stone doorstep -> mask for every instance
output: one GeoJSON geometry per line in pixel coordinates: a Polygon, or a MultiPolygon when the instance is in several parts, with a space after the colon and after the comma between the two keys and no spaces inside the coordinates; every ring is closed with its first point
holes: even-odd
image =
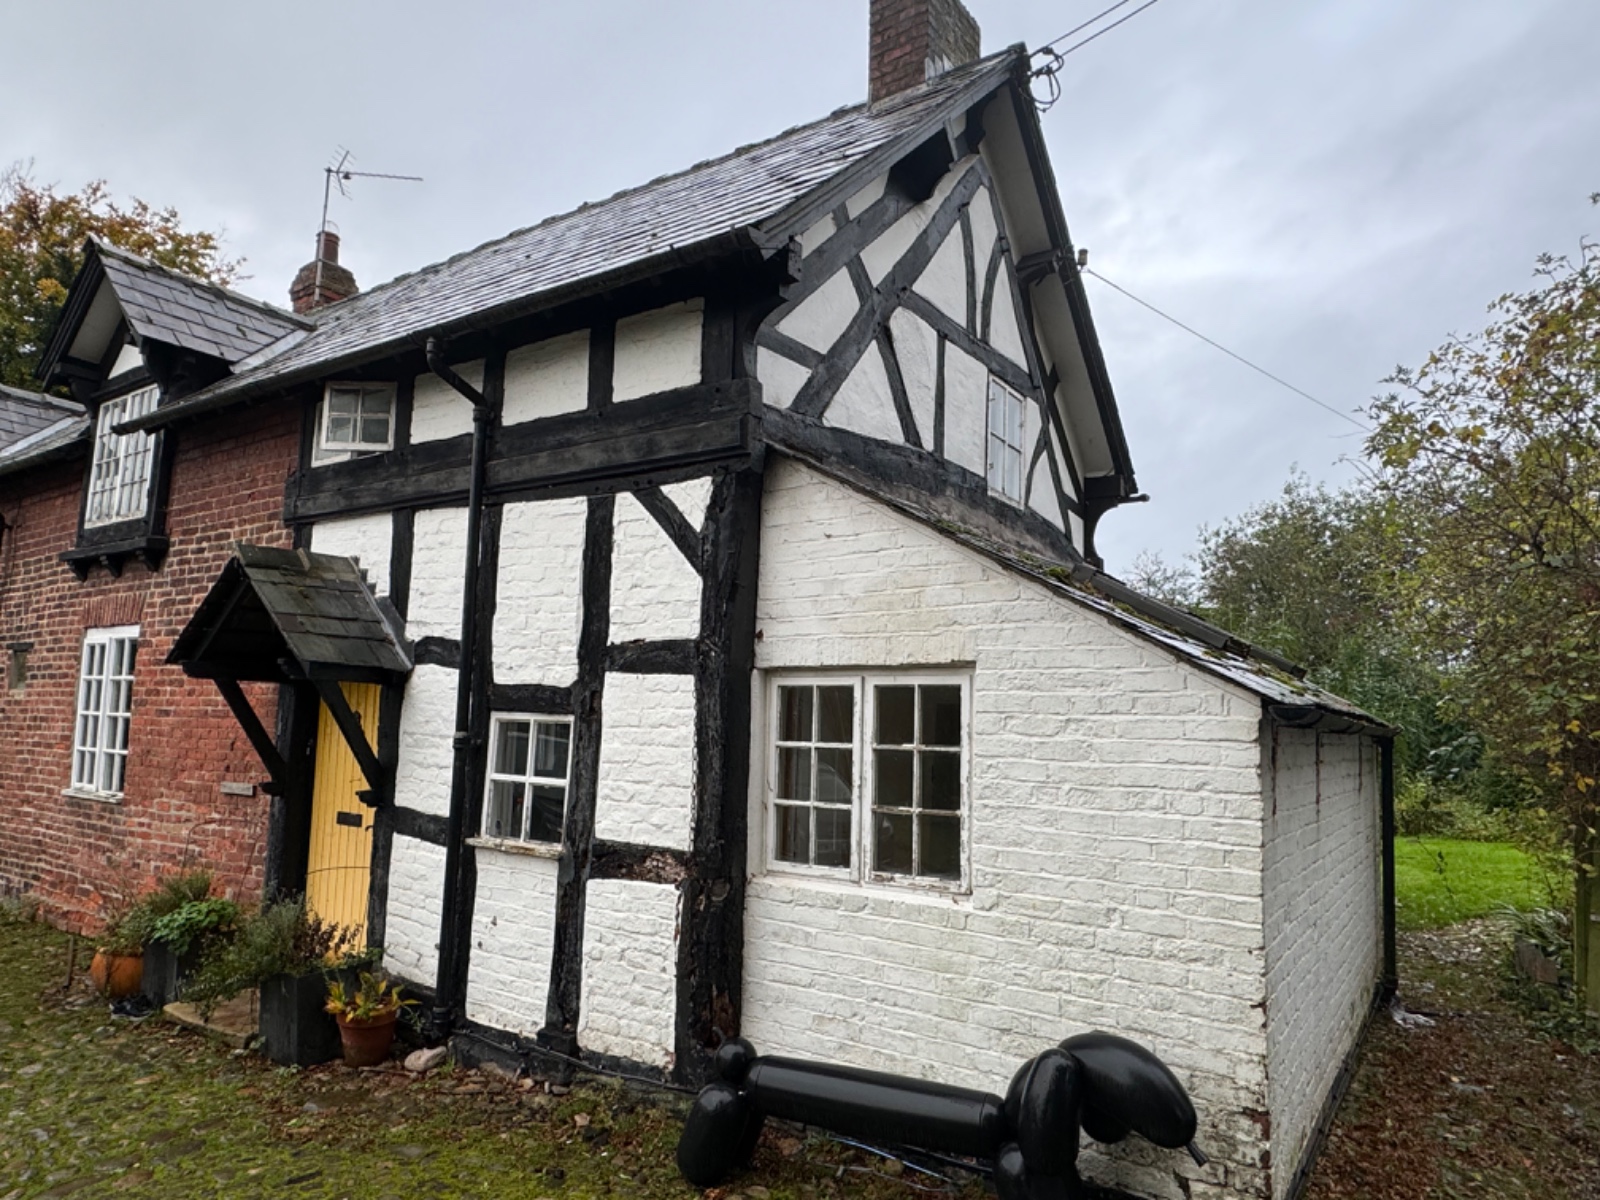
{"type": "Polygon", "coordinates": [[[218,1006],[213,1012],[209,1021],[203,1019],[194,1005],[180,1001],[169,1003],[163,1009],[164,1016],[172,1022],[219,1039],[236,1048],[243,1048],[258,1031],[258,993],[252,989],[218,1006]]]}

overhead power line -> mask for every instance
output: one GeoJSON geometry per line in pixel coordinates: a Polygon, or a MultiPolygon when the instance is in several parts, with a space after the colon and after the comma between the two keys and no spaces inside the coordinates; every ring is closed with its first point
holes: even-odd
{"type": "Polygon", "coordinates": [[[1049,91],[1048,97],[1041,101],[1036,98],[1035,102],[1041,112],[1048,111],[1060,98],[1061,88],[1057,73],[1066,57],[1125,23],[1155,5],[1160,0],[1147,0],[1137,8],[1060,51],[1055,48],[1060,43],[1089,28],[1133,0],[1117,0],[1117,2],[1032,52],[1030,58],[1042,57],[1046,60],[1033,70],[1032,78],[1045,78],[1049,91]]]}
{"type": "Polygon", "coordinates": [[[1262,367],[1139,297],[1095,271],[1085,266],[1082,270],[1084,274],[1089,275],[1148,310],[1277,384],[1334,415],[1349,422],[1365,432],[1372,432],[1368,426],[1304,390],[1262,367]]]}

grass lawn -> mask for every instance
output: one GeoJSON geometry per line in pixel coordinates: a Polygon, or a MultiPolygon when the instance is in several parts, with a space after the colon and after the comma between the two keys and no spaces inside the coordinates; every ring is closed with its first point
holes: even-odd
{"type": "Polygon", "coordinates": [[[1501,903],[1524,909],[1550,905],[1551,900],[1544,877],[1529,856],[1512,844],[1435,838],[1397,837],[1395,842],[1397,915],[1398,926],[1407,929],[1436,928],[1493,913],[1501,903]]]}

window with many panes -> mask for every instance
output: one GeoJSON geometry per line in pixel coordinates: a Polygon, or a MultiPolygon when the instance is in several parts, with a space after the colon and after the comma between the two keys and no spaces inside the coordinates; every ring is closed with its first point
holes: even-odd
{"type": "Polygon", "coordinates": [[[769,786],[769,860],[773,866],[864,879],[912,881],[959,887],[965,880],[964,828],[968,819],[967,780],[968,685],[965,678],[940,676],[782,678],[774,683],[771,700],[773,715],[769,786]]]}
{"type": "Polygon", "coordinates": [[[117,434],[114,426],[154,411],[160,390],[152,386],[104,402],[99,409],[83,524],[87,528],[142,517],[148,508],[154,436],[144,432],[117,434]]]}
{"type": "Polygon", "coordinates": [[[87,632],[83,643],[78,692],[71,779],[73,789],[108,796],[119,796],[123,790],[131,710],[131,692],[139,630],[136,626],[95,629],[87,632]]]}
{"type": "Polygon", "coordinates": [[[988,398],[987,475],[990,491],[1016,503],[1022,503],[1025,479],[1025,411],[1023,398],[997,379],[991,378],[988,398]]]}
{"type": "Polygon", "coordinates": [[[488,774],[481,826],[481,836],[509,841],[560,844],[569,779],[571,718],[498,714],[492,718],[488,774]]]}
{"type": "Polygon", "coordinates": [[[321,455],[390,450],[393,446],[395,391],[393,384],[331,384],[326,389],[318,425],[317,452],[321,455]]]}

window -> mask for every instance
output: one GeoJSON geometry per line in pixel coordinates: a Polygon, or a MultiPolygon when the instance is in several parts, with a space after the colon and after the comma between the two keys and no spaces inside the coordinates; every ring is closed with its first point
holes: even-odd
{"type": "Polygon", "coordinates": [[[481,828],[481,836],[513,841],[561,843],[569,772],[571,729],[571,718],[560,717],[495,715],[492,720],[488,776],[481,828]]]}
{"type": "Polygon", "coordinates": [[[968,689],[966,679],[946,675],[781,679],[773,687],[772,753],[769,780],[769,858],[774,866],[866,879],[958,886],[965,882],[964,825],[967,811],[966,756],[968,689]]]}
{"type": "Polygon", "coordinates": [[[131,710],[131,689],[139,630],[136,626],[89,630],[83,642],[73,753],[72,788],[109,796],[122,794],[131,710]]]}
{"type": "Polygon", "coordinates": [[[106,525],[143,516],[148,506],[153,436],[144,432],[121,435],[114,432],[114,426],[154,411],[160,390],[153,385],[103,403],[99,410],[84,520],[84,527],[106,525]]]}
{"type": "Polygon", "coordinates": [[[1023,503],[1025,450],[1025,411],[1023,397],[991,377],[988,402],[987,474],[990,491],[1018,504],[1023,503]]]}
{"type": "Polygon", "coordinates": [[[328,386],[321,409],[316,450],[320,453],[387,451],[393,447],[393,420],[395,389],[391,384],[334,384],[328,386]]]}

